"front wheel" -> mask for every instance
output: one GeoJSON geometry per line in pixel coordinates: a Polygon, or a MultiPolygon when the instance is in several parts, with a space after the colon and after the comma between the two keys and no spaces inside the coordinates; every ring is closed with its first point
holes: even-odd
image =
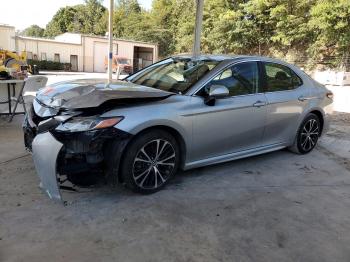
{"type": "Polygon", "coordinates": [[[176,172],[179,164],[179,149],[176,139],[170,134],[161,130],[154,130],[140,135],[133,140],[130,145],[126,148],[121,170],[123,179],[126,186],[136,192],[148,194],[147,193],[154,193],[162,188],[176,172]]]}
{"type": "Polygon", "coordinates": [[[311,113],[306,116],[306,117],[301,124],[298,130],[295,140],[294,144],[289,149],[294,152],[300,154],[306,154],[312,151],[316,145],[321,131],[320,121],[317,115],[311,113]]]}

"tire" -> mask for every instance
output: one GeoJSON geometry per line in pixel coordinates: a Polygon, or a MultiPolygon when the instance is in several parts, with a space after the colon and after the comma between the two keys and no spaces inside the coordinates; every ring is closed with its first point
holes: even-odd
{"type": "Polygon", "coordinates": [[[287,148],[291,151],[298,154],[306,154],[312,151],[316,145],[321,132],[321,128],[320,121],[318,116],[312,113],[309,113],[305,118],[298,129],[294,143],[291,147],[287,148]]]}
{"type": "Polygon", "coordinates": [[[177,171],[180,160],[180,152],[178,144],[175,138],[170,134],[162,130],[152,130],[136,137],[127,147],[124,154],[121,165],[121,175],[126,187],[137,193],[148,194],[156,192],[165,186],[169,180],[177,171]]]}

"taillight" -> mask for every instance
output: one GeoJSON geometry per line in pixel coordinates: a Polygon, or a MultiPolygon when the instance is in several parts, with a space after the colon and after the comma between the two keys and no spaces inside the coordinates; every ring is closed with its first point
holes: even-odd
{"type": "Polygon", "coordinates": [[[329,99],[333,99],[334,96],[332,92],[331,93],[330,91],[326,93],[326,95],[329,99]]]}

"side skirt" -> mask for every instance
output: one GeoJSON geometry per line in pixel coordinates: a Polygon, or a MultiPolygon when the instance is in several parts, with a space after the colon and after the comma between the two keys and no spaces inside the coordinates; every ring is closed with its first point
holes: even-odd
{"type": "Polygon", "coordinates": [[[205,159],[195,161],[191,162],[185,164],[184,170],[188,170],[194,168],[215,164],[226,162],[239,159],[266,153],[279,150],[284,148],[288,146],[286,143],[280,143],[276,144],[270,145],[242,151],[223,155],[205,159]]]}

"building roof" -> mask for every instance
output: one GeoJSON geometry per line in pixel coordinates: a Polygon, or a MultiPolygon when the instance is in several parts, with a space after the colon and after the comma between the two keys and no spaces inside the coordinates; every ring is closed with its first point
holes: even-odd
{"type": "Polygon", "coordinates": [[[15,29],[15,27],[7,24],[0,23],[0,27],[3,27],[15,29]]]}
{"type": "MultiPolygon", "coordinates": [[[[113,40],[120,41],[135,43],[151,45],[158,45],[157,43],[145,42],[141,41],[131,40],[119,38],[113,38],[113,40]]],[[[85,34],[80,34],[85,37],[86,37],[102,39],[108,40],[108,37],[106,36],[93,35],[85,34]]]]}
{"type": "MultiPolygon", "coordinates": [[[[55,43],[68,44],[81,45],[81,37],[85,37],[101,39],[108,41],[108,38],[103,36],[90,35],[86,34],[70,33],[67,32],[62,34],[55,37],[55,39],[41,38],[36,37],[16,36],[20,39],[26,40],[43,41],[55,43]],[[80,40],[77,41],[77,37],[80,37],[80,40]]],[[[125,39],[113,38],[114,41],[122,41],[126,42],[142,44],[149,45],[156,45],[158,44],[152,43],[139,41],[129,40],[125,39]]]]}
{"type": "Polygon", "coordinates": [[[19,39],[26,40],[39,41],[55,43],[64,44],[81,45],[81,42],[80,44],[78,43],[70,42],[60,41],[53,39],[41,38],[33,37],[19,36],[15,36],[19,39]]]}

